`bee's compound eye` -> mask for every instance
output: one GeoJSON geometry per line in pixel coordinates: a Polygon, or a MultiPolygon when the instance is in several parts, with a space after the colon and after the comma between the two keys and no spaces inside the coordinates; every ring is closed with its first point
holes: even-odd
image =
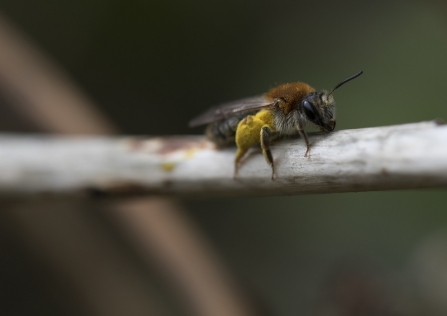
{"type": "Polygon", "coordinates": [[[303,107],[305,115],[307,116],[310,121],[314,121],[316,118],[316,114],[315,114],[313,106],[311,105],[309,101],[305,100],[303,102],[303,107]]]}

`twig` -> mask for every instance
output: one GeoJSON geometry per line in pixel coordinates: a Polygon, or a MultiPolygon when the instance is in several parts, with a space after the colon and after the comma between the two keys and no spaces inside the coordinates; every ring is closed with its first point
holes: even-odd
{"type": "Polygon", "coordinates": [[[305,147],[300,139],[290,139],[278,142],[272,149],[276,164],[277,181],[270,180],[270,168],[256,150],[244,161],[237,180],[232,179],[234,149],[218,150],[201,137],[138,138],[134,137],[108,138],[70,138],[35,136],[29,137],[6,135],[0,137],[0,192],[13,194],[36,193],[74,194],[82,191],[108,194],[131,193],[165,193],[185,195],[194,194],[202,196],[217,195],[264,195],[321,193],[438,187],[447,186],[447,127],[433,121],[403,125],[339,131],[329,134],[315,134],[310,137],[312,145],[310,158],[304,158],[305,147]]]}
{"type": "MultiPolygon", "coordinates": [[[[118,250],[116,245],[93,234],[98,228],[88,232],[82,229],[91,224],[82,214],[75,213],[77,221],[85,221],[87,225],[75,225],[70,212],[60,212],[56,207],[47,212],[34,203],[23,207],[23,213],[13,210],[8,214],[23,226],[24,236],[33,236],[27,239],[34,249],[44,249],[51,270],[63,270],[68,279],[72,279],[84,300],[97,315],[122,315],[124,310],[133,315],[159,315],[158,303],[140,286],[143,279],[133,276],[139,273],[127,265],[129,258],[118,250]],[[125,270],[121,272],[116,270],[117,266],[108,264],[106,269],[92,276],[84,272],[89,271],[83,264],[89,262],[92,267],[102,259],[111,262],[115,262],[125,270]],[[86,238],[92,245],[101,245],[97,251],[84,252],[86,238]],[[119,275],[117,281],[121,282],[119,289],[114,286],[114,275],[119,275]],[[48,228],[49,217],[56,219],[48,228]],[[70,238],[77,233],[85,238],[70,238]],[[61,243],[62,239],[65,248],[60,249],[61,243]],[[46,239],[39,235],[44,231],[46,239]],[[37,217],[29,217],[36,212],[37,217]]],[[[237,284],[231,282],[231,277],[223,265],[219,263],[209,247],[199,240],[204,238],[185,218],[180,207],[167,199],[145,198],[119,204],[115,209],[118,221],[126,235],[138,236],[130,242],[132,246],[142,250],[142,255],[147,258],[153,250],[153,256],[164,264],[179,269],[164,277],[182,290],[181,296],[191,299],[192,315],[251,315],[249,303],[240,295],[237,284]],[[151,218],[150,226],[157,227],[154,232],[148,231],[146,225],[136,225],[138,220],[144,219],[146,215],[151,218]],[[191,253],[172,245],[187,245],[191,253]],[[208,284],[206,279],[215,281],[208,284]]],[[[0,90],[17,112],[41,131],[64,134],[110,134],[117,131],[96,108],[92,101],[72,82],[68,76],[21,34],[0,14],[0,90]]],[[[37,161],[52,159],[59,160],[61,152],[38,153],[31,159],[37,161]]],[[[39,187],[39,176],[24,165],[22,171],[27,169],[33,173],[25,177],[34,182],[33,186],[39,187]]],[[[82,151],[78,167],[91,166],[82,151]]],[[[74,201],[64,201],[72,208],[74,201]]],[[[11,176],[16,172],[10,169],[7,173],[11,176]]],[[[63,182],[71,180],[57,177],[63,182]]],[[[5,181],[22,181],[14,178],[5,181]]],[[[30,150],[23,147],[24,154],[30,150]]],[[[40,139],[33,146],[39,146],[40,139]]],[[[63,203],[58,208],[65,208],[63,203]]]]}

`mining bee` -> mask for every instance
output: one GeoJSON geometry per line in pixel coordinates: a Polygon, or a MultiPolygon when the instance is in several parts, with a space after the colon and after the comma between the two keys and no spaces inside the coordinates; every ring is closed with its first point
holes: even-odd
{"type": "Polygon", "coordinates": [[[364,71],[360,72],[344,80],[335,86],[330,92],[324,91],[318,92],[306,83],[300,82],[287,83],[271,89],[265,94],[228,103],[212,108],[196,118],[190,121],[189,126],[192,127],[209,124],[206,130],[206,137],[220,147],[236,143],[237,149],[235,160],[234,178],[237,177],[239,165],[241,160],[251,146],[260,143],[265,159],[272,169],[272,180],[276,179],[274,161],[270,146],[272,140],[281,137],[299,134],[305,141],[307,148],[304,157],[308,156],[311,144],[306,133],[303,128],[308,121],[316,125],[323,131],[333,131],[336,125],[335,112],[335,104],[333,96],[333,92],[342,85],[360,76],[364,71]]]}

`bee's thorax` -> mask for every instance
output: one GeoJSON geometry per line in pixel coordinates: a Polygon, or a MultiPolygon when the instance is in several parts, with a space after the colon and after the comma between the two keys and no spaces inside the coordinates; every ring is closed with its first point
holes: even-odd
{"type": "Polygon", "coordinates": [[[281,85],[272,89],[266,93],[266,98],[272,100],[279,100],[278,106],[281,110],[286,116],[295,110],[303,98],[310,93],[315,91],[312,87],[305,83],[299,82],[294,82],[281,85]]]}

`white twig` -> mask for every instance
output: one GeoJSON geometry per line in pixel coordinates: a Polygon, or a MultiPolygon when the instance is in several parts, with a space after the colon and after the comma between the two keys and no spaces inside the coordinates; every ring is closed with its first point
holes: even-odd
{"type": "Polygon", "coordinates": [[[129,193],[175,194],[186,195],[193,194],[202,196],[217,195],[274,195],[360,191],[440,187],[447,186],[447,125],[440,125],[435,121],[403,125],[338,131],[329,134],[321,133],[310,135],[312,146],[309,158],[304,157],[305,147],[301,139],[288,139],[277,142],[272,148],[276,166],[277,181],[270,180],[271,170],[258,150],[254,149],[241,166],[238,180],[233,179],[233,168],[234,148],[218,150],[201,136],[155,138],[122,137],[118,138],[76,138],[40,136],[24,136],[6,135],[0,136],[0,193],[7,194],[41,193],[72,194],[87,192],[110,194],[129,193]]]}

